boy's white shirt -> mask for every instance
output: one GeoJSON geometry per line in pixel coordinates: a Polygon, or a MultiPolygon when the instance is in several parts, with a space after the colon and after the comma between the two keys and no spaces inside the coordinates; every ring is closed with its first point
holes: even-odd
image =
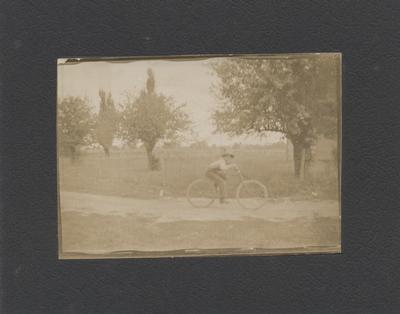
{"type": "Polygon", "coordinates": [[[222,158],[221,158],[218,160],[213,162],[209,165],[209,169],[214,169],[227,170],[232,168],[236,168],[236,164],[227,164],[225,160],[222,158]]]}

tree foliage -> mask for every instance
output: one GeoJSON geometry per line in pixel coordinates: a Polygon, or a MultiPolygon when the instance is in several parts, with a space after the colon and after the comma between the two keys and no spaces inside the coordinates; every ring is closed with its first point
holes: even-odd
{"type": "Polygon", "coordinates": [[[70,155],[73,160],[76,157],[77,149],[80,145],[89,145],[92,141],[93,118],[91,114],[90,107],[85,99],[78,97],[67,97],[58,102],[58,116],[57,120],[58,140],[60,151],[62,153],[70,155]]]}
{"type": "MultiPolygon", "coordinates": [[[[216,91],[221,100],[221,106],[213,113],[213,118],[217,131],[233,135],[250,134],[257,134],[262,135],[268,132],[280,132],[290,139],[294,146],[294,155],[295,163],[303,149],[307,149],[319,134],[329,137],[337,135],[338,79],[339,60],[336,56],[327,54],[309,57],[297,56],[285,58],[232,58],[213,64],[213,68],[219,79],[216,91]]],[[[298,175],[298,165],[295,164],[295,175],[298,175]]]]}
{"type": "Polygon", "coordinates": [[[104,151],[107,156],[109,156],[109,150],[112,145],[115,134],[117,130],[117,113],[111,93],[106,94],[105,90],[99,90],[100,106],[99,113],[97,117],[96,132],[96,136],[98,143],[102,146],[104,151]]]}
{"type": "Polygon", "coordinates": [[[260,133],[268,131],[275,131],[288,134],[290,122],[300,114],[310,115],[316,128],[317,133],[331,136],[336,133],[336,118],[337,102],[336,95],[337,87],[335,78],[337,69],[337,59],[330,56],[323,57],[282,59],[241,58],[229,59],[220,63],[216,63],[213,67],[220,80],[218,87],[219,95],[223,101],[222,107],[215,111],[214,117],[218,130],[232,134],[255,133],[260,133]]]}
{"type": "Polygon", "coordinates": [[[125,104],[122,114],[121,127],[121,136],[128,142],[134,142],[138,139],[143,142],[148,156],[149,168],[154,171],[158,166],[158,160],[153,154],[154,146],[161,140],[178,141],[183,131],[187,129],[190,123],[188,115],[184,111],[184,105],[176,106],[173,99],[155,91],[155,81],[153,72],[149,68],[148,77],[146,84],[146,89],[141,90],[138,96],[125,104]]]}

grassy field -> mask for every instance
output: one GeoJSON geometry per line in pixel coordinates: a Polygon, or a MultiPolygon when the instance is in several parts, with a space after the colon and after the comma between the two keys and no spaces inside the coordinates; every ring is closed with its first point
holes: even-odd
{"type": "MultiPolygon", "coordinates": [[[[167,196],[178,197],[184,196],[186,189],[190,182],[204,175],[204,170],[208,164],[219,157],[219,151],[214,149],[198,150],[187,148],[176,149],[162,150],[155,152],[161,161],[162,167],[161,171],[148,171],[145,152],[141,150],[113,151],[110,157],[106,157],[103,152],[82,152],[77,160],[73,162],[67,157],[59,157],[59,170],[60,186],[61,190],[87,193],[142,198],[157,198],[163,188],[167,196]]],[[[252,150],[237,150],[235,161],[239,166],[246,177],[263,182],[268,188],[270,197],[275,198],[307,199],[315,198],[320,199],[338,199],[338,179],[335,167],[331,162],[315,161],[312,166],[311,176],[306,180],[299,183],[293,176],[293,161],[287,158],[285,151],[252,150]]],[[[228,187],[228,195],[233,195],[233,191],[240,181],[233,171],[229,174],[228,187]]]]}
{"type": "MultiPolygon", "coordinates": [[[[307,181],[294,180],[292,159],[286,160],[286,151],[258,150],[237,150],[235,160],[246,177],[263,182],[268,188],[271,197],[262,209],[247,210],[238,206],[235,201],[220,205],[217,201],[209,208],[193,208],[183,197],[190,182],[203,176],[208,163],[220,157],[217,149],[198,150],[181,148],[157,151],[156,155],[161,159],[162,168],[158,171],[148,171],[146,153],[140,150],[113,151],[108,158],[101,152],[84,152],[74,162],[64,157],[59,159],[61,198],[61,218],[62,254],[89,254],[129,250],[145,252],[162,252],[185,249],[247,249],[251,248],[272,249],[281,252],[289,248],[305,252],[310,248],[322,252],[328,249],[340,252],[340,213],[337,193],[338,182],[335,167],[327,162],[317,161],[313,164],[311,176],[307,181]],[[166,190],[166,198],[160,198],[161,189],[166,190]]],[[[228,193],[231,197],[240,179],[233,171],[229,176],[228,193]]]]}

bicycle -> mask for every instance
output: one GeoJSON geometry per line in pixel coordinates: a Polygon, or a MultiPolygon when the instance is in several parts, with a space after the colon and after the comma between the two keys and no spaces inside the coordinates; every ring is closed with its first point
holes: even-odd
{"type": "MultiPolygon", "coordinates": [[[[257,180],[253,180],[245,179],[240,170],[238,172],[240,178],[240,182],[236,189],[236,193],[235,194],[236,200],[241,207],[245,209],[258,209],[264,206],[268,198],[268,192],[267,187],[257,180]]],[[[211,180],[207,178],[199,178],[190,183],[186,192],[186,197],[188,201],[193,207],[200,208],[205,208],[211,206],[218,197],[218,191],[211,180]]]]}

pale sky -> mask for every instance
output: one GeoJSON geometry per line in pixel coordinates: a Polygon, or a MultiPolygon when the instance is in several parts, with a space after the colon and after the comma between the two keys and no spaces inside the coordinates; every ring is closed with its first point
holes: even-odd
{"type": "Polygon", "coordinates": [[[95,112],[97,112],[100,99],[98,95],[99,88],[112,93],[116,105],[125,101],[127,92],[136,94],[146,86],[147,72],[148,68],[152,68],[155,76],[156,92],[162,93],[173,98],[177,104],[186,103],[185,109],[193,123],[193,130],[197,136],[198,140],[206,140],[209,144],[224,145],[230,145],[236,142],[257,144],[277,142],[282,136],[278,134],[272,134],[262,139],[254,137],[237,137],[231,138],[223,134],[213,134],[214,128],[211,121],[211,114],[219,104],[211,89],[212,84],[218,82],[218,78],[213,74],[210,65],[211,60],[215,61],[216,58],[211,59],[187,61],[155,60],[138,60],[123,62],[106,62],[102,61],[63,65],[59,61],[58,72],[58,98],[70,96],[86,97],[95,112]]]}

